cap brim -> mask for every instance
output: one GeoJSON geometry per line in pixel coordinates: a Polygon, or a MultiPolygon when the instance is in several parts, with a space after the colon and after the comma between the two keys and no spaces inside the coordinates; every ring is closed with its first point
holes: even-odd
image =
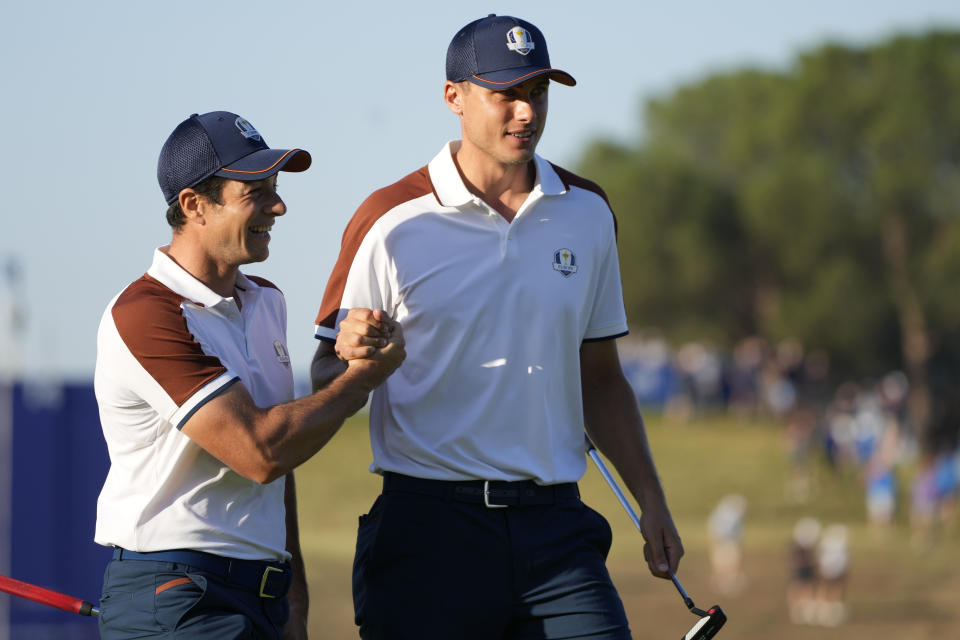
{"type": "Polygon", "coordinates": [[[247,181],[263,179],[271,176],[280,171],[299,172],[306,170],[312,164],[312,158],[307,151],[300,149],[262,149],[244,157],[228,166],[220,169],[214,175],[236,180],[247,181]]]}
{"type": "Polygon", "coordinates": [[[491,90],[503,90],[537,77],[548,75],[552,80],[568,86],[576,86],[576,80],[567,72],[553,68],[529,67],[520,67],[470,76],[467,80],[491,90]]]}

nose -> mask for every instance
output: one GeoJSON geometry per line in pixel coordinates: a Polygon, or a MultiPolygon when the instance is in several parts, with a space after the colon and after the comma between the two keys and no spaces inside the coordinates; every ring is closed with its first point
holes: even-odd
{"type": "Polygon", "coordinates": [[[267,207],[267,213],[274,216],[282,216],[287,212],[287,208],[281,197],[274,191],[274,197],[267,207]]]}
{"type": "Polygon", "coordinates": [[[514,116],[516,120],[526,123],[533,121],[535,111],[529,100],[525,99],[520,99],[515,102],[514,116]]]}

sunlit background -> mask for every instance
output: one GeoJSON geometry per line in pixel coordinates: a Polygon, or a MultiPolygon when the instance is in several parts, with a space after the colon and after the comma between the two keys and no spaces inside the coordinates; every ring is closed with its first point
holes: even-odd
{"type": "MultiPolygon", "coordinates": [[[[191,113],[227,109],[250,119],[272,147],[306,147],[315,160],[307,174],[281,174],[280,188],[290,210],[273,228],[270,260],[245,270],[276,282],[287,296],[289,346],[301,393],[305,388],[316,311],[348,217],[368,193],[425,164],[459,129],[441,99],[446,45],[459,26],[491,12],[518,15],[542,28],[554,63],[578,79],[577,87],[553,86],[541,155],[602,184],[618,217],[621,267],[631,335],[620,343],[623,362],[649,423],[655,454],[689,553],[680,575],[700,607],[720,602],[730,616],[727,638],[948,638],[956,634],[955,600],[960,594],[956,524],[960,392],[960,5],[951,1],[881,2],[671,2],[376,3],[110,2],[96,3],[6,3],[3,8],[0,180],[5,194],[0,242],[0,455],[0,557],[0,573],[96,600],[105,557],[91,542],[95,499],[108,464],[91,391],[97,323],[108,300],[148,268],[152,250],[170,239],[155,173],[157,153],[170,130],[191,113]]],[[[314,606],[310,618],[314,637],[353,637],[349,595],[349,567],[356,516],[376,492],[360,418],[303,469],[301,514],[314,606]]],[[[635,532],[592,470],[584,483],[617,531],[611,562],[637,637],[681,636],[689,617],[671,586],[643,575],[635,532]]],[[[95,638],[95,623],[0,594],[0,638],[95,638]]]]}

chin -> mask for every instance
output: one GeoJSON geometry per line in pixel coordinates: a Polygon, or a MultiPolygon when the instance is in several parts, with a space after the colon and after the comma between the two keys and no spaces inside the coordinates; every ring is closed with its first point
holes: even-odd
{"type": "Polygon", "coordinates": [[[508,165],[524,165],[531,161],[534,157],[534,149],[530,149],[517,153],[511,154],[503,160],[503,164],[508,165]]]}
{"type": "Polygon", "coordinates": [[[254,263],[262,262],[266,260],[269,256],[269,250],[264,250],[250,255],[245,263],[247,264],[254,263]]]}

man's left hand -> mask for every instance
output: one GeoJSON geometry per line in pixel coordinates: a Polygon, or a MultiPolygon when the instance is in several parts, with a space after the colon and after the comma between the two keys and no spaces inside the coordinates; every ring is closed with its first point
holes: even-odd
{"type": "Polygon", "coordinates": [[[680,559],[683,555],[684,551],[682,543],[669,511],[664,501],[652,500],[653,504],[646,504],[640,519],[642,535],[645,541],[643,549],[645,559],[652,575],[662,578],[668,578],[677,571],[680,559]]]}

